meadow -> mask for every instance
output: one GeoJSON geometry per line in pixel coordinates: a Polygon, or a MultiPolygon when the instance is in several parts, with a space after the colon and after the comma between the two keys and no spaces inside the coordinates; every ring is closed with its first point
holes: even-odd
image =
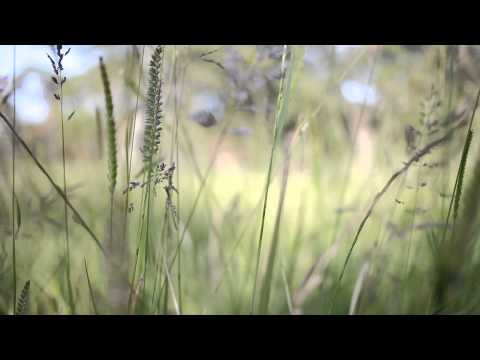
{"type": "Polygon", "coordinates": [[[480,312],[480,291],[477,280],[480,270],[479,246],[480,162],[477,109],[480,92],[480,54],[478,46],[417,46],[383,45],[371,46],[289,45],[237,46],[137,45],[92,47],[94,65],[71,77],[69,67],[82,68],[82,61],[74,58],[76,52],[88,51],[80,46],[56,45],[34,52],[26,46],[2,46],[0,82],[0,314],[173,314],[470,314],[480,312]],[[49,107],[42,122],[27,122],[26,106],[38,114],[32,98],[44,96],[49,107]],[[33,73],[39,79],[43,90],[22,101],[22,90],[33,73]],[[20,54],[30,51],[37,67],[19,67],[20,54]]]}

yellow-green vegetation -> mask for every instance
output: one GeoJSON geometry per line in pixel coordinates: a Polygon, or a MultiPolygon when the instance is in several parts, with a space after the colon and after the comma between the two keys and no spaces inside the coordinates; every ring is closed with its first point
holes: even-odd
{"type": "MultiPolygon", "coordinates": [[[[52,110],[45,124],[25,126],[17,116],[14,128],[11,107],[0,107],[2,135],[0,213],[0,313],[11,314],[392,314],[477,313],[480,309],[480,290],[475,282],[480,272],[478,253],[479,150],[477,109],[480,80],[471,69],[480,64],[473,46],[362,46],[346,49],[328,46],[158,46],[123,46],[113,55],[99,59],[100,65],[80,76],[68,78],[68,67],[51,58],[56,75],[43,74],[61,93],[52,98],[52,110]],[[68,99],[86,97],[73,109],[68,99]],[[12,162],[12,138],[16,139],[14,168],[12,162]],[[358,86],[368,89],[354,99],[358,86]],[[15,194],[10,190],[15,170],[15,194]],[[15,246],[15,264],[12,260],[12,238],[15,246]],[[375,100],[370,99],[367,91],[375,91],[375,100]]],[[[67,46],[55,48],[64,57],[67,46]]]]}

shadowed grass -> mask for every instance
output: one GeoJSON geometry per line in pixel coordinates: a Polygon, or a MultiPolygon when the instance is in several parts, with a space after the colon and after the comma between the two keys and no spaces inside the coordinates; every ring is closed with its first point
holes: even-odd
{"type": "Polygon", "coordinates": [[[27,315],[29,312],[29,307],[30,287],[30,280],[28,280],[25,284],[18,300],[16,315],[27,315]]]}
{"type": "Polygon", "coordinates": [[[331,305],[331,309],[333,309],[335,299],[346,269],[354,248],[357,242],[365,224],[372,213],[376,205],[396,179],[401,175],[407,171],[414,162],[418,162],[422,157],[430,153],[431,150],[451,139],[452,134],[461,127],[465,126],[465,122],[461,122],[442,137],[428,144],[420,150],[407,162],[406,162],[402,168],[393,174],[381,190],[374,198],[366,214],[361,221],[351,245],[349,249],[341,271],[337,281],[336,289],[334,293],[331,305]]]}
{"type": "MultiPolygon", "coordinates": [[[[274,124],[273,141],[271,149],[267,172],[266,184],[265,184],[263,208],[262,212],[260,230],[258,244],[254,277],[254,281],[251,302],[251,313],[255,314],[255,309],[257,282],[259,271],[263,238],[266,214],[272,171],[274,160],[275,151],[277,147],[278,137],[282,132],[285,120],[285,116],[284,107],[283,107],[286,88],[285,87],[285,75],[283,75],[281,79],[277,101],[277,113],[275,116],[274,124]]],[[[282,74],[285,74],[288,46],[284,44],[283,51],[281,68],[282,74]]],[[[289,82],[291,79],[289,76],[289,82]]],[[[288,96],[288,91],[286,93],[288,96]]]]}
{"type": "Polygon", "coordinates": [[[84,266],[87,279],[88,286],[90,298],[94,311],[95,315],[98,315],[99,313],[97,309],[96,302],[94,297],[93,290],[91,283],[90,277],[88,271],[86,259],[84,259],[84,266]]]}
{"type": "Polygon", "coordinates": [[[85,229],[101,251],[105,255],[104,249],[97,237],[91,229],[86,223],[83,218],[80,214],[71,203],[68,199],[65,194],[61,189],[54,181],[45,168],[39,161],[32,151],[25,142],[16,131],[8,119],[4,114],[0,112],[0,117],[15,136],[17,140],[23,147],[29,155],[34,162],[38,168],[45,176],[49,182],[55,190],[61,197],[73,213],[78,223],[85,229]]]}
{"type": "Polygon", "coordinates": [[[110,244],[113,244],[113,218],[114,198],[117,179],[117,167],[118,169],[117,158],[116,129],[113,111],[113,102],[108,75],[103,59],[101,56],[99,60],[101,77],[104,90],[106,112],[107,114],[107,125],[106,123],[107,133],[108,159],[108,174],[110,198],[110,227],[109,240],[110,244]]]}
{"type": "MultiPolygon", "coordinates": [[[[268,173],[268,185],[272,170],[272,164],[274,160],[274,148],[277,146],[278,136],[283,137],[285,142],[284,147],[284,163],[280,196],[274,228],[272,242],[268,258],[266,273],[261,292],[259,308],[260,313],[268,313],[268,307],[273,278],[274,265],[276,257],[279,239],[279,235],[285,198],[288,182],[290,163],[290,143],[291,139],[287,139],[291,134],[284,134],[283,132],[288,112],[289,98],[292,91],[292,81],[293,75],[299,64],[298,58],[302,58],[296,51],[296,47],[292,47],[291,52],[291,57],[290,62],[286,71],[285,83],[281,82],[281,86],[279,96],[278,112],[277,116],[272,150],[268,173]]],[[[264,224],[265,212],[267,201],[267,193],[265,194],[264,211],[262,217],[262,233],[264,224]]],[[[259,252],[258,257],[260,257],[261,243],[261,237],[259,243],[259,252]]],[[[256,275],[258,277],[258,266],[257,264],[256,275]]],[[[266,192],[268,191],[268,186],[266,192]]]]}
{"type": "Polygon", "coordinates": [[[455,229],[455,224],[458,214],[458,210],[460,202],[462,188],[463,184],[463,180],[467,158],[470,147],[471,142],[473,135],[472,128],[473,122],[477,109],[480,96],[480,90],[479,88],[476,98],[475,103],[469,123],[467,134],[467,137],[466,137],[458,170],[453,191],[453,196],[451,200],[445,223],[445,226],[443,234],[443,241],[445,241],[447,231],[452,209],[453,208],[454,223],[453,226],[453,234],[455,229]]]}

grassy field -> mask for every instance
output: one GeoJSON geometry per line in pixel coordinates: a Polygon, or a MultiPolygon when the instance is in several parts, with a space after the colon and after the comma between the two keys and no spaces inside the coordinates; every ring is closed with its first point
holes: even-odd
{"type": "Polygon", "coordinates": [[[368,46],[355,48],[344,58],[327,49],[325,56],[306,62],[309,47],[288,45],[273,49],[160,46],[125,47],[125,57],[108,57],[84,75],[63,80],[69,69],[61,62],[70,55],[67,46],[51,48],[51,73],[44,75],[52,90],[52,108],[45,126],[25,126],[15,121],[14,101],[1,109],[2,114],[0,220],[0,312],[6,314],[464,314],[480,311],[480,294],[476,282],[480,267],[477,248],[480,163],[475,114],[478,100],[477,82],[464,73],[479,63],[470,58],[467,67],[462,47],[432,46],[413,52],[397,46],[368,46]],[[347,79],[361,79],[365,85],[374,85],[380,95],[373,105],[366,97],[354,105],[345,101],[340,88],[347,79]],[[208,101],[195,98],[195,93],[217,89],[224,106],[222,111],[192,111],[208,101]],[[82,96],[93,98],[97,107],[71,106],[82,96]],[[313,66],[327,68],[315,78],[313,66]]]}

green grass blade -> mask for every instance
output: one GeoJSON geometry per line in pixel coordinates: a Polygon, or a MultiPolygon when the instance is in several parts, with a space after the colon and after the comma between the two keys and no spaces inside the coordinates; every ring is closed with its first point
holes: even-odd
{"type": "Polygon", "coordinates": [[[480,96],[480,88],[477,93],[475,104],[473,109],[471,118],[470,118],[467,136],[462,153],[462,157],[459,165],[453,191],[453,196],[451,200],[445,223],[443,234],[443,242],[446,238],[446,235],[452,210],[454,210],[454,227],[460,201],[461,191],[461,187],[460,183],[463,182],[464,168],[465,170],[466,162],[471,141],[473,135],[472,130],[473,121],[478,107],[480,96]]]}
{"type": "MultiPolygon", "coordinates": [[[[285,155],[282,185],[279,204],[276,217],[273,236],[267,266],[267,270],[261,292],[259,309],[261,313],[268,313],[268,307],[269,303],[274,271],[274,267],[278,246],[281,221],[288,181],[290,162],[289,145],[284,145],[287,146],[285,155]]],[[[281,111],[279,117],[280,128],[283,130],[288,112],[289,101],[291,92],[294,89],[292,80],[297,68],[303,57],[298,56],[296,52],[297,47],[292,47],[292,54],[291,63],[288,69],[287,76],[287,81],[284,93],[285,97],[283,102],[281,105],[281,111]]]]}
{"type": "Polygon", "coordinates": [[[84,266],[86,274],[89,291],[90,298],[92,303],[95,315],[97,315],[99,314],[97,308],[95,300],[93,293],[93,289],[91,283],[90,277],[88,271],[86,259],[84,257],[84,266]]]}
{"type": "MultiPolygon", "coordinates": [[[[286,117],[288,110],[288,103],[292,79],[292,71],[295,58],[295,54],[294,47],[292,47],[292,58],[288,68],[286,61],[288,46],[284,44],[284,49],[282,59],[282,73],[286,71],[281,79],[277,101],[277,111],[275,119],[273,139],[268,166],[262,214],[255,269],[253,291],[251,301],[251,312],[255,313],[256,292],[260,263],[267,206],[273,166],[277,146],[282,133],[286,121],[286,117]]],[[[260,301],[261,305],[261,310],[265,311],[268,306],[269,289],[271,284],[271,273],[269,276],[269,271],[273,271],[273,267],[273,263],[276,251],[276,241],[274,241],[271,254],[274,257],[269,259],[270,264],[268,265],[272,270],[267,270],[267,274],[266,281],[262,297],[260,301]]]]}
{"type": "Polygon", "coordinates": [[[25,284],[20,296],[18,300],[16,315],[25,315],[29,313],[29,304],[30,284],[30,280],[28,280],[25,284]]]}
{"type": "Polygon", "coordinates": [[[23,147],[32,159],[41,172],[42,172],[58,194],[62,198],[73,213],[77,221],[88,233],[105,256],[104,249],[97,237],[91,229],[86,223],[74,206],[72,205],[59,186],[55,182],[45,168],[40,162],[26,143],[13,127],[7,117],[0,111],[0,117],[15,136],[17,140],[23,147]]]}

